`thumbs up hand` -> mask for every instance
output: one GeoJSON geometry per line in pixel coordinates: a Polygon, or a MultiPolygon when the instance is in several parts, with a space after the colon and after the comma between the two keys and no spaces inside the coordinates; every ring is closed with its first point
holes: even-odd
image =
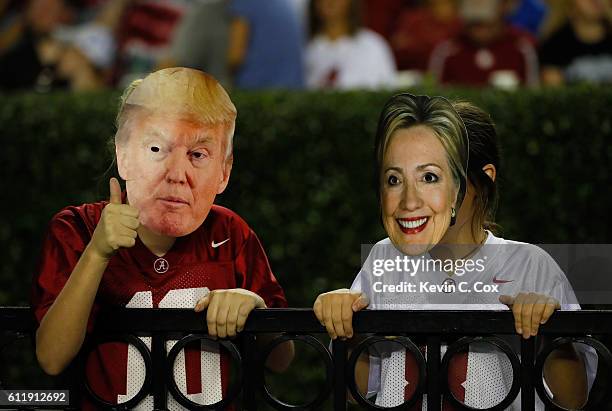
{"type": "Polygon", "coordinates": [[[90,242],[90,246],[94,252],[104,259],[110,259],[114,252],[121,247],[129,248],[134,246],[137,235],[137,230],[140,224],[138,219],[139,211],[135,208],[127,204],[122,204],[121,195],[121,189],[117,178],[111,178],[109,183],[110,189],[110,200],[103,210],[101,217],[97,225],[90,242]]]}

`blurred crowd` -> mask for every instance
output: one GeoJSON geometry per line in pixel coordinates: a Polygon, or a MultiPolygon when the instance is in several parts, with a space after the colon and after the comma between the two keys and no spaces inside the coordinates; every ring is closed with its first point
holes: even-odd
{"type": "Polygon", "coordinates": [[[342,89],[400,87],[422,84],[444,84],[514,88],[525,86],[553,86],[577,82],[612,83],[612,0],[198,0],[0,0],[0,91],[31,89],[43,92],[56,89],[93,90],[108,87],[121,87],[153,70],[176,65],[197,68],[211,73],[226,86],[247,89],[276,88],[342,89]]]}

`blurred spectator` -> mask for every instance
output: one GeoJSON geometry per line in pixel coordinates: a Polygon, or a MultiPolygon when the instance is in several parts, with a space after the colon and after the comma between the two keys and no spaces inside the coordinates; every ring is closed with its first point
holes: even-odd
{"type": "Polygon", "coordinates": [[[541,0],[515,0],[517,1],[510,2],[506,20],[514,26],[527,31],[535,37],[539,35],[541,25],[547,13],[547,5],[541,0]]]}
{"type": "Polygon", "coordinates": [[[60,50],[58,50],[59,55],[56,64],[56,75],[68,82],[68,88],[74,91],[80,91],[91,90],[104,87],[115,56],[116,49],[114,36],[109,27],[93,22],[70,28],[60,28],[52,35],[59,43],[60,50]]]}
{"type": "Polygon", "coordinates": [[[0,55],[0,88],[10,90],[33,88],[38,91],[48,91],[54,89],[68,89],[76,91],[97,89],[106,85],[112,71],[116,53],[115,32],[125,6],[131,0],[108,0],[99,7],[74,0],[32,0],[27,2],[22,10],[17,8],[18,16],[14,21],[22,22],[22,35],[0,55]],[[86,16],[86,22],[79,24],[73,24],[81,16],[86,16]]]}
{"type": "Polygon", "coordinates": [[[227,0],[199,0],[192,5],[188,12],[184,14],[174,31],[167,57],[158,64],[158,68],[162,68],[178,66],[194,68],[209,73],[225,86],[229,86],[230,78],[227,63],[229,28],[230,20],[227,8],[227,0]]]}
{"type": "Polygon", "coordinates": [[[538,81],[538,68],[537,55],[529,34],[510,26],[504,19],[505,0],[461,0],[460,15],[465,24],[462,32],[452,39],[439,44],[432,54],[430,65],[431,70],[441,83],[477,86],[492,85],[507,88],[514,88],[520,85],[536,85],[538,81]]]}
{"type": "Polygon", "coordinates": [[[248,89],[263,88],[302,88],[304,84],[303,67],[303,60],[304,30],[295,11],[294,7],[285,0],[230,0],[230,10],[232,17],[230,28],[228,59],[229,66],[234,78],[234,83],[236,87],[248,89]]]}
{"type": "Polygon", "coordinates": [[[557,0],[550,17],[552,21],[558,28],[549,28],[552,32],[542,43],[539,51],[542,68],[541,77],[543,84],[550,85],[559,85],[569,82],[586,81],[600,83],[612,83],[612,27],[609,16],[611,5],[607,0],[557,0]]]}
{"type": "MultiPolygon", "coordinates": [[[[168,57],[175,29],[182,16],[187,12],[193,3],[185,0],[145,0],[131,1],[127,0],[128,6],[122,14],[117,34],[118,48],[117,62],[114,75],[114,82],[123,87],[127,86],[134,79],[141,78],[158,67],[160,63],[168,57]]],[[[106,0],[110,2],[114,0],[106,0]]]]}
{"type": "Polygon", "coordinates": [[[58,58],[57,46],[51,38],[51,33],[62,24],[66,24],[72,21],[74,16],[74,11],[70,4],[63,0],[31,0],[27,2],[14,2],[10,5],[4,2],[4,12],[0,37],[0,89],[10,91],[37,87],[47,89],[53,86],[65,85],[65,82],[57,80],[52,73],[58,58]]]}
{"type": "Polygon", "coordinates": [[[383,37],[373,31],[360,27],[359,4],[358,0],[312,0],[310,6],[310,28],[311,36],[306,55],[307,85],[312,88],[337,88],[341,89],[358,88],[375,88],[395,85],[396,79],[395,63],[390,49],[383,37]]]}
{"type": "Polygon", "coordinates": [[[426,0],[421,7],[406,9],[400,13],[394,29],[391,34],[391,46],[394,52],[399,70],[411,70],[426,71],[431,53],[437,44],[454,36],[460,31],[461,25],[457,8],[458,0],[426,0]]]}

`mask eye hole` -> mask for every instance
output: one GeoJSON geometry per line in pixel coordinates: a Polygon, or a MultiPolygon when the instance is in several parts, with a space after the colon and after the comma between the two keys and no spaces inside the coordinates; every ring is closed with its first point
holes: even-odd
{"type": "Polygon", "coordinates": [[[156,146],[151,146],[150,149],[152,152],[156,153],[160,151],[160,148],[156,146]]]}
{"type": "Polygon", "coordinates": [[[424,182],[429,183],[434,183],[438,181],[438,177],[436,174],[432,173],[426,173],[423,177],[424,182]]]}

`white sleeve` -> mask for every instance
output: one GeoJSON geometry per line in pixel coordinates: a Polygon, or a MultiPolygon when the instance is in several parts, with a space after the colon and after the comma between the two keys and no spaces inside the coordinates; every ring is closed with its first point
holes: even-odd
{"type": "Polygon", "coordinates": [[[397,71],[394,57],[390,47],[383,37],[376,34],[373,38],[372,56],[373,58],[371,62],[377,69],[375,77],[375,86],[378,87],[382,86],[393,87],[397,85],[397,71]]]}
{"type": "Polygon", "coordinates": [[[360,291],[364,293],[368,298],[370,302],[370,306],[367,308],[372,308],[372,304],[376,303],[373,301],[372,288],[372,276],[371,271],[373,255],[375,248],[372,248],[366,260],[358,273],[355,278],[350,288],[351,291],[360,291]]]}
{"type": "Polygon", "coordinates": [[[596,351],[593,347],[582,344],[573,344],[577,352],[582,358],[584,363],[587,376],[588,391],[590,392],[597,374],[598,362],[598,356],[596,351]]]}
{"type": "Polygon", "coordinates": [[[309,41],[306,47],[303,60],[306,84],[309,89],[319,89],[324,86],[323,82],[326,75],[330,69],[334,67],[333,50],[318,36],[309,41]]]}
{"type": "Polygon", "coordinates": [[[549,295],[559,301],[562,310],[580,310],[581,308],[579,304],[576,296],[571,285],[562,271],[557,265],[556,268],[558,271],[559,278],[551,291],[549,295]]]}
{"type": "Polygon", "coordinates": [[[370,398],[377,394],[380,390],[381,374],[381,357],[375,352],[375,348],[371,345],[369,356],[369,368],[368,385],[366,398],[370,398]]]}
{"type": "Polygon", "coordinates": [[[306,47],[304,62],[305,68],[305,72],[306,84],[308,88],[313,89],[317,89],[317,70],[318,72],[316,62],[317,58],[316,53],[316,47],[312,39],[306,47]]]}
{"type": "Polygon", "coordinates": [[[351,291],[362,291],[362,271],[360,270],[358,274],[356,276],[350,288],[351,291]]]}

